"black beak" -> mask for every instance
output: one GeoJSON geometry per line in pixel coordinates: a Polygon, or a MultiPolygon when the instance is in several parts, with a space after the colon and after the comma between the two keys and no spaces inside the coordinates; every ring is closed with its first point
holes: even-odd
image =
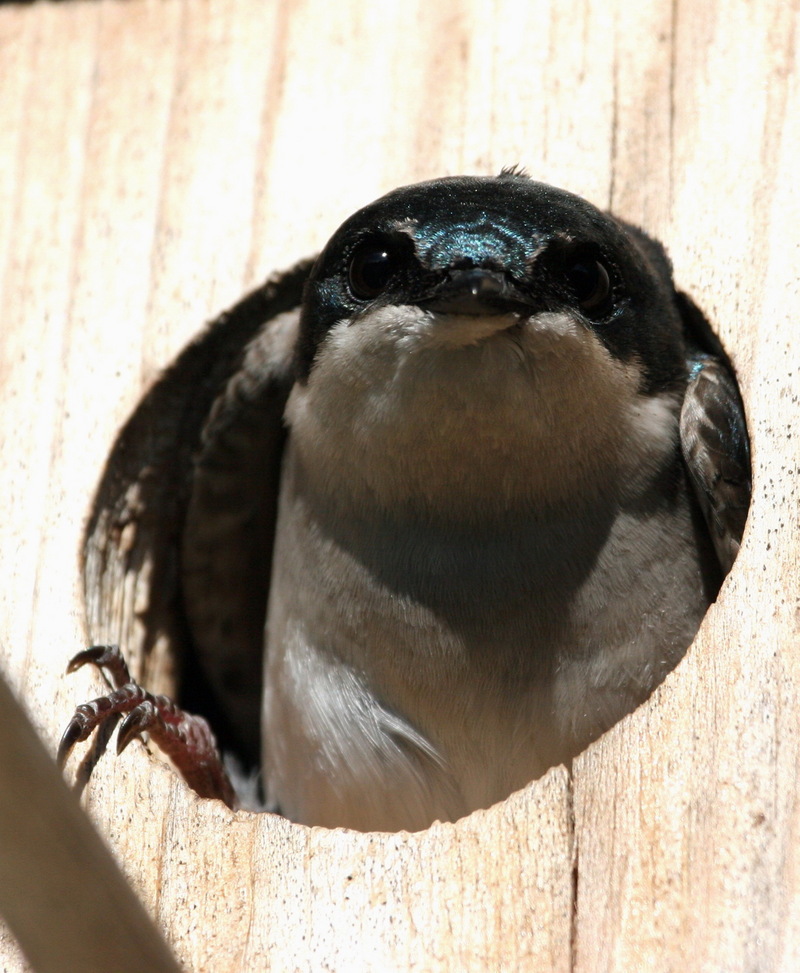
{"type": "Polygon", "coordinates": [[[480,315],[496,315],[514,313],[532,313],[530,305],[503,273],[485,268],[471,268],[450,271],[447,278],[434,289],[430,296],[417,302],[422,309],[451,314],[480,315]]]}

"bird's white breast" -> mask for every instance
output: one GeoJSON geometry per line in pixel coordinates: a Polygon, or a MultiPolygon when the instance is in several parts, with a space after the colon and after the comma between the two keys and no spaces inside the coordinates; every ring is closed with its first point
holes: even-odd
{"type": "Polygon", "coordinates": [[[270,797],[295,821],[373,830],[415,830],[492,803],[573,753],[648,694],[688,644],[705,609],[686,498],[641,517],[627,508],[675,451],[677,401],[638,396],[636,370],[618,362],[568,317],[540,316],[523,327],[498,330],[497,318],[455,322],[445,337],[430,315],[391,307],[356,323],[343,322],[326,338],[307,383],[295,387],[286,410],[290,434],[284,466],[268,621],[264,719],[265,774],[270,797]],[[672,574],[668,587],[655,567],[666,562],[672,574]],[[659,619],[674,616],[680,621],[659,627],[659,619]],[[607,610],[624,598],[624,611],[607,610]]]}

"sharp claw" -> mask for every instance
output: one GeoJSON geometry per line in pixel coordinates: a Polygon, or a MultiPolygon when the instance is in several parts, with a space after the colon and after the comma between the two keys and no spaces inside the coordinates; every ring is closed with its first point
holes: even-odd
{"type": "Polygon", "coordinates": [[[83,726],[78,719],[73,718],[67,726],[61,738],[58,748],[56,760],[59,768],[63,769],[67,759],[74,745],[82,739],[83,726]]]}
{"type": "Polygon", "coordinates": [[[117,738],[117,755],[121,754],[125,750],[132,740],[140,736],[152,723],[152,709],[144,704],[141,704],[126,715],[119,727],[117,738]]]}
{"type": "Polygon", "coordinates": [[[69,661],[67,672],[71,673],[88,663],[96,665],[115,686],[114,691],[79,706],[64,732],[57,750],[57,763],[62,770],[76,742],[85,740],[97,729],[96,743],[104,747],[115,728],[119,725],[116,748],[118,755],[136,738],[149,731],[152,740],[173,762],[186,781],[200,796],[219,798],[232,808],[236,803],[233,788],[222,763],[215,739],[205,719],[181,711],[168,697],[152,695],[131,679],[127,666],[117,646],[99,645],[81,651],[69,661]]]}
{"type": "Polygon", "coordinates": [[[120,652],[119,647],[115,645],[104,644],[90,647],[78,653],[70,659],[65,673],[70,674],[87,664],[92,664],[106,672],[114,686],[118,688],[132,680],[126,663],[120,652]]]}
{"type": "Polygon", "coordinates": [[[67,675],[73,673],[88,663],[99,664],[99,658],[106,646],[93,646],[78,653],[69,660],[66,671],[67,675]]]}

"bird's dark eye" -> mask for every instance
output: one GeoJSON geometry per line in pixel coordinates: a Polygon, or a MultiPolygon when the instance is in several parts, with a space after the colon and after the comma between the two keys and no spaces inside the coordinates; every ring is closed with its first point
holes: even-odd
{"type": "Polygon", "coordinates": [[[597,313],[605,310],[612,291],[610,275],[605,265],[601,261],[591,254],[581,254],[570,260],[565,268],[565,277],[571,291],[583,311],[590,313],[597,313]]]}
{"type": "Polygon", "coordinates": [[[383,292],[391,279],[400,267],[404,257],[395,241],[382,237],[370,237],[358,244],[351,256],[348,269],[348,283],[353,296],[361,300],[371,300],[383,292]]]}

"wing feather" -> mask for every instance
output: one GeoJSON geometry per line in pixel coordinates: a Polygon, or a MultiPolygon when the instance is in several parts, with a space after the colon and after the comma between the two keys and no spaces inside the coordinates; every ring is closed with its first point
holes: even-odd
{"type": "Polygon", "coordinates": [[[715,356],[699,352],[690,359],[690,377],[683,403],[680,420],[681,448],[686,465],[723,571],[728,573],[738,552],[750,503],[751,485],[749,443],[741,398],[733,375],[723,362],[715,356]]]}
{"type": "Polygon", "coordinates": [[[248,761],[256,762],[260,744],[261,674],[263,666],[263,637],[270,578],[284,436],[283,411],[294,380],[294,357],[299,316],[300,287],[295,287],[296,306],[285,310],[276,302],[264,309],[261,326],[245,346],[240,346],[236,368],[229,371],[205,419],[191,477],[191,490],[184,520],[181,553],[181,591],[194,651],[205,678],[205,685],[233,734],[232,742],[248,761]]]}

